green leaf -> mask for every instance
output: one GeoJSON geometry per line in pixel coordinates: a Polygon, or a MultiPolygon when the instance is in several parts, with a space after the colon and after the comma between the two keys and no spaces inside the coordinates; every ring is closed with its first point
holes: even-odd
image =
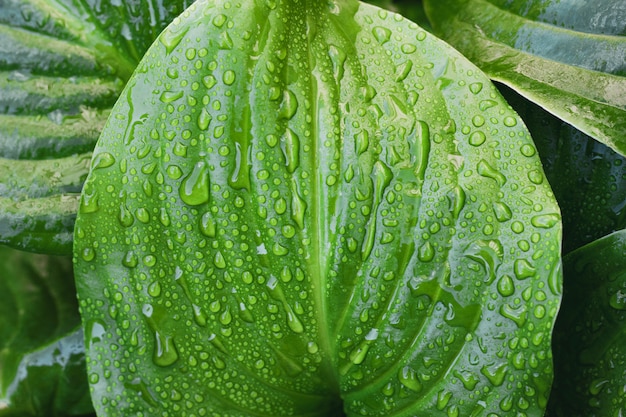
{"type": "Polygon", "coordinates": [[[473,416],[495,414],[542,416],[552,378],[550,343],[552,327],[560,299],[560,215],[529,134],[484,74],[451,48],[400,16],[358,2],[259,1],[227,2],[202,1],[194,4],[162,34],[143,60],[112,113],[93,155],[111,163],[92,170],[86,184],[75,230],[75,263],[94,403],[100,415],[346,416],[473,416]]]}
{"type": "Polygon", "coordinates": [[[26,253],[0,246],[0,417],[51,416],[56,417],[85,415],[93,412],[88,388],[82,331],[74,287],[71,259],[67,257],[58,257],[26,253]]]}
{"type": "Polygon", "coordinates": [[[626,229],[605,237],[571,253],[564,258],[564,273],[566,284],[562,307],[555,330],[555,348],[559,353],[555,358],[556,373],[554,390],[550,400],[550,411],[554,416],[589,417],[620,416],[626,411],[626,395],[623,389],[626,358],[625,344],[626,308],[626,229]]]}
{"type": "Polygon", "coordinates": [[[469,0],[426,0],[425,6],[436,33],[457,48],[492,78],[507,85],[556,116],[622,154],[626,155],[626,33],[624,26],[626,11],[621,0],[604,0],[600,2],[564,2],[553,0],[469,0]]]}
{"type": "Polygon", "coordinates": [[[73,227],[80,190],[87,173],[92,150],[111,109],[144,52],[164,27],[189,4],[188,0],[167,1],[79,2],[67,0],[6,0],[0,8],[0,121],[0,209],[0,243],[29,251],[67,255],[71,253],[73,227]]]}
{"type": "Polygon", "coordinates": [[[509,104],[517,111],[526,124],[537,147],[548,180],[554,192],[562,212],[563,220],[563,253],[569,252],[613,232],[626,228],[626,158],[545,111],[540,107],[507,88],[502,86],[501,91],[509,104]]]}

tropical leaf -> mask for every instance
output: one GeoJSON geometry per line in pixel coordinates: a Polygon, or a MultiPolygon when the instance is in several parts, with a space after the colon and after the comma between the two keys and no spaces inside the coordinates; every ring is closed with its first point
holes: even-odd
{"type": "Polygon", "coordinates": [[[111,108],[144,52],[164,27],[190,3],[186,0],[167,2],[156,0],[147,1],[99,2],[72,0],[2,0],[0,7],[0,243],[31,251],[59,254],[71,254],[73,227],[82,183],[86,177],[93,147],[111,108]]]}
{"type": "Polygon", "coordinates": [[[540,155],[547,178],[554,192],[562,212],[563,222],[563,253],[567,253],[618,230],[626,229],[626,158],[547,112],[537,105],[504,86],[500,90],[508,102],[521,116],[528,128],[540,155]]]}
{"type": "Polygon", "coordinates": [[[435,32],[453,45],[494,79],[507,85],[522,95],[573,126],[607,145],[622,155],[626,155],[626,36],[626,11],[621,0],[604,0],[596,2],[587,2],[548,0],[442,0],[426,0],[424,3],[435,32]]]}
{"type": "Polygon", "coordinates": [[[82,329],[76,299],[72,296],[75,292],[71,262],[70,258],[27,253],[0,246],[0,417],[26,417],[35,416],[48,417],[77,416],[93,413],[87,380],[82,329]]]}
{"type": "Polygon", "coordinates": [[[625,333],[626,321],[626,229],[605,237],[571,253],[564,258],[564,271],[566,282],[563,303],[555,331],[555,348],[560,353],[555,358],[556,373],[554,390],[550,399],[550,415],[556,417],[599,417],[623,415],[626,411],[626,395],[623,390],[626,367],[625,333]]]}
{"type": "Polygon", "coordinates": [[[85,327],[89,377],[95,406],[100,415],[341,416],[398,416],[543,415],[552,378],[550,338],[560,298],[560,215],[529,134],[486,77],[456,51],[398,15],[354,1],[328,2],[288,1],[198,1],[178,18],[149,50],[114,109],[94,152],[96,163],[85,183],[75,231],[75,256],[78,293],[85,327]]]}

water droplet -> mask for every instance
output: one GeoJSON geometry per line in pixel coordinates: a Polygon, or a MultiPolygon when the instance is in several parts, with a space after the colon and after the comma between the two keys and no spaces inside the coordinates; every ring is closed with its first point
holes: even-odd
{"type": "Polygon", "coordinates": [[[474,94],[478,94],[482,89],[483,88],[483,84],[479,82],[474,82],[476,83],[471,83],[469,86],[470,91],[474,94]]]}
{"type": "Polygon", "coordinates": [[[514,263],[514,271],[517,278],[521,280],[526,279],[533,276],[536,272],[536,268],[525,259],[517,259],[514,263]]]}
{"type": "Polygon", "coordinates": [[[477,170],[480,175],[495,180],[501,188],[506,182],[506,177],[501,173],[492,167],[488,162],[483,159],[482,158],[478,165],[477,170]]]}
{"type": "Polygon", "coordinates": [[[372,31],[373,34],[376,40],[381,44],[383,44],[389,41],[391,37],[392,32],[388,28],[379,26],[376,26],[372,31]]]}
{"type": "Polygon", "coordinates": [[[353,349],[349,355],[349,359],[353,364],[358,365],[364,361],[369,349],[370,345],[368,342],[363,342],[353,349]]]}
{"type": "Polygon", "coordinates": [[[206,109],[207,108],[202,108],[200,115],[198,116],[197,123],[199,129],[202,130],[207,130],[212,120],[212,116],[210,114],[206,109]]]}
{"type": "Polygon", "coordinates": [[[122,263],[125,267],[130,268],[135,268],[138,264],[138,256],[132,250],[128,250],[130,251],[127,251],[123,259],[122,258],[122,263]]]}
{"type": "Polygon", "coordinates": [[[231,70],[228,70],[224,72],[223,76],[223,80],[224,84],[228,85],[232,85],[235,82],[236,76],[235,72],[231,70]]]}
{"type": "Polygon", "coordinates": [[[211,212],[207,212],[200,218],[200,229],[201,233],[208,237],[215,237],[216,233],[216,227],[215,222],[212,216],[211,212]]]}
{"type": "Polygon", "coordinates": [[[286,89],[283,94],[283,100],[279,112],[279,118],[288,120],[292,118],[296,114],[298,107],[298,103],[297,98],[294,93],[286,89]]]}
{"type": "Polygon", "coordinates": [[[515,308],[507,304],[500,306],[499,312],[502,316],[511,320],[517,324],[518,328],[522,328],[526,322],[527,314],[526,306],[522,304],[515,307],[515,308]]]}
{"type": "Polygon", "coordinates": [[[496,240],[490,240],[488,241],[480,240],[471,244],[470,244],[466,252],[465,256],[479,263],[485,270],[487,274],[486,284],[490,284],[495,278],[496,272],[503,259],[504,253],[503,247],[500,241],[496,240]]]}
{"type": "Polygon", "coordinates": [[[561,221],[560,215],[555,213],[547,214],[533,216],[531,219],[531,224],[536,227],[541,228],[551,228],[557,224],[561,221]]]}
{"type": "Polygon", "coordinates": [[[106,168],[111,166],[115,163],[115,159],[111,153],[105,152],[99,152],[94,158],[92,164],[92,170],[106,168]]]}
{"type": "Polygon", "coordinates": [[[422,385],[417,376],[414,370],[407,366],[406,366],[399,370],[398,375],[398,379],[401,384],[408,389],[415,392],[418,392],[422,390],[422,385]]]}
{"type": "Polygon", "coordinates": [[[198,205],[206,203],[209,201],[209,186],[208,165],[203,161],[199,161],[194,166],[192,171],[183,181],[180,187],[179,192],[182,201],[189,205],[198,205]]]}
{"type": "MultiPolygon", "coordinates": [[[[373,176],[374,197],[372,203],[372,213],[376,213],[378,207],[381,203],[384,191],[391,181],[393,177],[392,171],[380,160],[374,164],[372,176],[373,176]]],[[[375,214],[369,219],[362,247],[362,259],[364,260],[368,258],[374,245],[377,221],[375,214]]]]}
{"type": "Polygon", "coordinates": [[[358,155],[360,155],[364,153],[368,149],[369,145],[369,134],[367,130],[361,130],[360,132],[354,135],[355,141],[356,151],[358,155]]]}
{"type": "Polygon", "coordinates": [[[221,251],[217,251],[215,255],[214,256],[213,262],[216,267],[220,269],[224,269],[226,266],[226,262],[224,257],[221,251]]]}
{"type": "Polygon", "coordinates": [[[510,116],[506,116],[508,117],[505,117],[503,122],[505,126],[510,127],[517,125],[517,121],[516,118],[510,116]]]}
{"type": "Polygon", "coordinates": [[[504,222],[510,220],[512,217],[512,212],[508,205],[502,202],[494,202],[493,204],[493,208],[496,218],[499,222],[504,222]]]}
{"type": "Polygon", "coordinates": [[[507,363],[503,363],[490,366],[486,366],[486,365],[481,368],[481,372],[490,382],[494,386],[500,386],[503,384],[508,368],[507,363]]]}
{"type": "Polygon", "coordinates": [[[485,120],[483,116],[481,115],[475,115],[472,119],[472,124],[476,127],[480,127],[484,125],[485,124],[485,120]]]}
{"type": "Polygon", "coordinates": [[[215,27],[220,28],[225,24],[227,20],[227,16],[223,14],[218,14],[213,18],[212,22],[215,27]]]}
{"type": "Polygon", "coordinates": [[[82,213],[93,213],[99,211],[98,196],[97,192],[91,182],[86,182],[84,186],[83,191],[81,196],[80,211],[82,213]]]}
{"type": "Polygon", "coordinates": [[[170,103],[175,101],[179,99],[184,95],[183,91],[166,91],[161,94],[160,99],[163,103],[170,103]]]}
{"type": "Polygon", "coordinates": [[[165,46],[166,50],[166,54],[170,54],[179,44],[189,29],[189,26],[172,26],[164,31],[159,38],[159,41],[165,46]]]}
{"type": "Polygon", "coordinates": [[[401,51],[406,54],[410,54],[414,53],[417,49],[417,48],[415,45],[406,43],[401,46],[401,51]]]}
{"type": "Polygon", "coordinates": [[[419,260],[423,262],[427,262],[431,261],[434,257],[435,253],[434,249],[431,244],[427,241],[419,248],[418,252],[418,256],[419,260]]]}
{"type": "Polygon", "coordinates": [[[498,291],[501,295],[506,297],[514,294],[515,290],[514,282],[511,277],[507,275],[503,275],[498,281],[497,286],[498,291]]]}
{"type": "Polygon", "coordinates": [[[86,247],[82,250],[81,255],[82,259],[88,262],[92,261],[95,257],[95,252],[93,248],[89,247],[86,247]]]}
{"type": "Polygon", "coordinates": [[[472,372],[465,370],[460,371],[458,370],[453,371],[453,375],[460,380],[466,390],[470,391],[474,390],[479,381],[478,377],[472,372]]]}
{"type": "Polygon", "coordinates": [[[444,410],[448,404],[453,395],[453,393],[444,389],[439,391],[437,397],[437,402],[436,406],[439,411],[444,410]]]}
{"type": "Polygon", "coordinates": [[[475,146],[479,146],[483,144],[486,140],[486,135],[481,131],[475,131],[470,135],[469,140],[470,145],[475,146]]]}
{"type": "Polygon", "coordinates": [[[282,138],[281,144],[281,148],[284,156],[287,169],[289,173],[293,173],[299,164],[299,159],[300,141],[298,135],[289,128],[286,128],[285,133],[282,138]]]}

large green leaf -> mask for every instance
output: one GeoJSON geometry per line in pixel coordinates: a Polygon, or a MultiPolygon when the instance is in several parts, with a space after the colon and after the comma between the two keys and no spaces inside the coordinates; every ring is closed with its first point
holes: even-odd
{"type": "Polygon", "coordinates": [[[626,156],[626,42],[626,11],[621,0],[607,0],[583,2],[570,0],[425,0],[426,10],[436,32],[457,48],[495,80],[502,82],[576,128],[606,144],[621,154],[626,156]]]}
{"type": "Polygon", "coordinates": [[[550,399],[550,415],[556,417],[595,417],[620,416],[626,414],[626,394],[623,389],[626,371],[626,229],[604,237],[564,257],[564,271],[566,282],[563,304],[555,330],[555,348],[559,353],[555,358],[556,373],[553,394],[550,399]]]}
{"type": "Polygon", "coordinates": [[[189,0],[164,1],[160,0],[112,2],[69,0],[2,0],[0,7],[0,243],[31,251],[59,254],[71,254],[73,227],[82,184],[86,177],[93,147],[113,104],[145,51],[164,27],[189,4],[189,0]]]}
{"type": "Polygon", "coordinates": [[[563,253],[567,253],[617,230],[626,229],[626,158],[550,114],[537,105],[525,99],[506,87],[501,86],[501,91],[509,104],[514,108],[523,119],[529,130],[540,155],[547,178],[554,192],[562,212],[563,222],[563,253]]]}
{"type": "Polygon", "coordinates": [[[355,1],[251,1],[198,1],[169,27],[149,51],[113,111],[94,152],[96,163],[86,182],[75,231],[75,256],[78,293],[85,327],[89,377],[95,406],[100,415],[343,416],[411,416],[543,415],[552,378],[550,339],[560,296],[560,215],[527,130],[486,77],[458,53],[402,17],[355,1]]]}
{"type": "Polygon", "coordinates": [[[26,253],[0,246],[0,417],[25,417],[30,416],[53,417],[86,415],[93,412],[87,383],[83,338],[74,286],[71,259],[67,257],[58,257],[26,253]]]}

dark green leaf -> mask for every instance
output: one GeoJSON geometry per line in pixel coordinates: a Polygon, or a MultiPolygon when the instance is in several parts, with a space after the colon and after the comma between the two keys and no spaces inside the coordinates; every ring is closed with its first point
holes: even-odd
{"type": "Polygon", "coordinates": [[[75,233],[75,259],[80,305],[84,319],[94,403],[101,415],[340,416],[408,416],[543,415],[552,378],[550,343],[552,326],[560,298],[560,215],[529,134],[486,77],[457,52],[398,15],[356,2],[293,1],[198,2],[173,23],[150,49],[115,108],[93,155],[111,163],[92,170],[85,186],[75,233]]]}
{"type": "Polygon", "coordinates": [[[167,1],[81,2],[66,0],[2,0],[0,4],[0,176],[0,243],[30,251],[70,255],[76,205],[67,202],[76,200],[88,171],[87,161],[111,108],[144,52],[164,27],[189,4],[188,0],[167,1]]]}
{"type": "Polygon", "coordinates": [[[546,176],[555,194],[561,208],[563,219],[563,252],[567,253],[615,231],[626,228],[626,158],[567,124],[506,87],[500,88],[507,100],[520,115],[528,127],[542,160],[546,176]]]}
{"type": "Polygon", "coordinates": [[[596,2],[580,2],[548,0],[425,0],[426,10],[436,32],[457,48],[495,80],[502,82],[563,120],[622,154],[626,154],[626,35],[625,29],[626,11],[621,0],[604,0],[596,2]]]}
{"type": "Polygon", "coordinates": [[[619,416],[626,414],[626,394],[624,390],[624,376],[626,372],[626,245],[626,230],[622,230],[594,242],[573,252],[564,258],[565,289],[562,308],[556,325],[554,348],[559,353],[555,357],[556,376],[554,389],[550,401],[551,417],[596,417],[619,416]]]}
{"type": "Polygon", "coordinates": [[[74,287],[71,258],[32,254],[0,246],[0,417],[24,417],[28,416],[55,417],[84,415],[93,412],[87,383],[83,338],[74,287]]]}

